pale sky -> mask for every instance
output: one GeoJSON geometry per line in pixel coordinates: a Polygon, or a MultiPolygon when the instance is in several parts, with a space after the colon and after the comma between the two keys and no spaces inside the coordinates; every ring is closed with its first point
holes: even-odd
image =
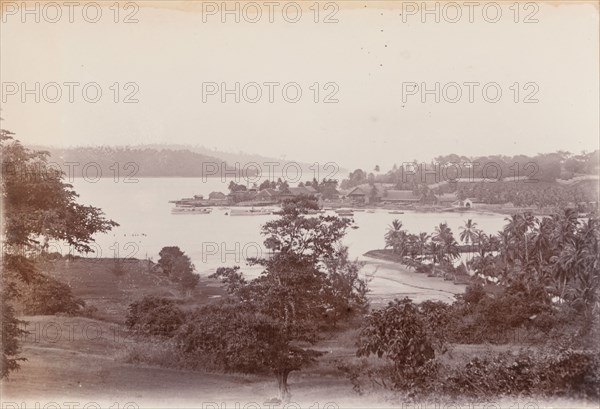
{"type": "MultiPolygon", "coordinates": [[[[577,152],[599,148],[599,11],[590,3],[560,5],[534,3],[539,10],[521,5],[517,24],[512,1],[504,4],[498,23],[487,22],[484,17],[494,18],[494,9],[484,15],[481,7],[473,11],[473,22],[469,22],[469,10],[463,7],[461,20],[451,24],[455,11],[448,9],[437,24],[432,15],[422,24],[420,12],[400,3],[335,2],[326,10],[321,2],[319,20],[333,11],[338,23],[314,23],[314,12],[306,1],[300,21],[294,24],[284,20],[280,1],[269,23],[268,6],[258,1],[263,14],[258,23],[249,23],[242,13],[238,24],[231,14],[223,24],[220,11],[201,13],[202,2],[195,2],[195,10],[160,8],[158,2],[132,2],[140,7],[120,11],[118,24],[114,22],[114,11],[104,7],[99,23],[86,22],[81,7],[74,10],[72,24],[65,6],[57,24],[46,20],[54,18],[54,10],[40,11],[40,22],[4,2],[1,30],[2,127],[10,129],[25,143],[61,146],[166,143],[202,145],[228,151],[241,151],[308,162],[337,162],[341,167],[372,169],[376,163],[386,170],[393,164],[414,159],[427,160],[442,154],[456,153],[469,156],[492,154],[531,154],[561,150],[577,152]],[[263,94],[261,101],[235,103],[231,94],[223,104],[219,94],[203,96],[203,83],[226,83],[230,87],[257,82],[263,94]],[[403,96],[403,82],[425,83],[431,88],[457,82],[463,95],[457,103],[447,102],[441,92],[439,104],[431,94],[423,104],[420,93],[403,96]],[[32,93],[23,103],[21,82],[32,90],[37,81],[42,87],[51,82],[59,83],[63,96],[54,104],[55,88],[46,87],[47,97],[36,103],[32,93]],[[103,95],[98,104],[84,101],[81,86],[93,82],[98,83],[103,95]],[[298,103],[285,102],[281,92],[283,84],[296,82],[303,92],[298,103]],[[481,88],[488,83],[496,83],[503,93],[498,103],[485,102],[481,88]],[[123,89],[124,83],[137,83],[136,104],[121,102],[134,88],[123,89]],[[68,82],[78,83],[72,104],[68,100],[68,82]],[[274,103],[269,103],[268,81],[282,84],[274,89],[274,103]],[[337,103],[325,104],[322,99],[337,88],[337,103]],[[138,23],[125,24],[121,20],[132,11],[138,23]],[[466,82],[477,82],[471,104],[466,82]],[[114,103],[113,83],[120,83],[119,103],[114,103]],[[320,83],[319,103],[314,103],[313,83],[320,83]],[[522,103],[531,92],[538,103],[522,103]],[[519,102],[515,102],[514,82],[519,84],[519,102]],[[523,19],[532,13],[537,22],[523,23],[523,19]]],[[[446,87],[447,99],[455,98],[456,87],[446,87]]],[[[254,98],[256,89],[247,87],[247,98],[254,98]]],[[[495,90],[489,87],[487,97],[494,98],[495,90]]],[[[86,17],[94,19],[94,10],[88,10],[86,17]]],[[[287,96],[296,96],[292,87],[287,96]]]]}

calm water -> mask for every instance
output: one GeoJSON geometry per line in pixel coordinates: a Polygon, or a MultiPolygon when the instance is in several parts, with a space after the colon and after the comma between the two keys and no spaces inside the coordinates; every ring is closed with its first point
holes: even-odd
{"type": "MultiPolygon", "coordinates": [[[[102,208],[107,216],[121,225],[109,233],[96,235],[98,254],[105,258],[117,254],[122,257],[152,258],[156,261],[161,248],[165,246],[178,246],[190,256],[200,274],[205,275],[215,271],[218,266],[244,264],[244,257],[260,254],[263,240],[260,234],[260,225],[277,216],[229,216],[224,214],[228,211],[215,208],[210,215],[173,215],[169,212],[173,205],[167,201],[199,194],[207,195],[213,191],[226,191],[227,183],[217,178],[204,181],[199,178],[142,178],[136,183],[117,183],[107,177],[94,184],[79,178],[72,183],[80,195],[79,202],[102,208]]],[[[387,210],[378,210],[374,213],[356,212],[354,218],[358,229],[349,229],[344,241],[349,247],[351,256],[361,258],[366,251],[384,247],[383,235],[393,219],[400,219],[407,230],[413,233],[424,231],[431,233],[439,222],[448,222],[458,240],[459,228],[469,216],[486,232],[495,232],[502,228],[504,216],[478,213],[423,213],[406,211],[403,215],[389,214],[387,210]]],[[[258,272],[244,268],[246,272],[252,274],[258,272]]]]}

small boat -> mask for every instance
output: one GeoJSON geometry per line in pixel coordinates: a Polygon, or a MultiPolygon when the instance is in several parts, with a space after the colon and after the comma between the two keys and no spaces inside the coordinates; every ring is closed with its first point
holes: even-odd
{"type": "Polygon", "coordinates": [[[346,209],[342,209],[338,210],[335,210],[335,214],[336,213],[340,216],[344,216],[348,217],[349,216],[353,216],[354,214],[352,210],[346,209]]]}
{"type": "Polygon", "coordinates": [[[358,226],[353,226],[350,228],[354,229],[358,229],[360,227],[358,226]]]}
{"type": "Polygon", "coordinates": [[[365,212],[365,209],[352,209],[353,212],[365,212]]]}
{"type": "Polygon", "coordinates": [[[207,207],[184,206],[183,206],[175,206],[171,211],[172,214],[178,214],[176,215],[187,214],[210,214],[212,211],[212,209],[207,207]]]}
{"type": "Polygon", "coordinates": [[[263,215],[271,215],[274,211],[270,209],[257,209],[251,208],[253,209],[231,209],[230,213],[228,214],[231,216],[242,216],[263,215]]]}
{"type": "Polygon", "coordinates": [[[375,213],[375,210],[371,209],[367,210],[366,209],[366,213],[375,213]]]}
{"type": "Polygon", "coordinates": [[[387,213],[391,214],[404,214],[404,212],[400,211],[391,211],[387,213]]]}

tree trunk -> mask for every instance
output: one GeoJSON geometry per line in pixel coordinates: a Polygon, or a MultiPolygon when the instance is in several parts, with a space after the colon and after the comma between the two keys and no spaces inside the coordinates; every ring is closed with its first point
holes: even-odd
{"type": "Polygon", "coordinates": [[[277,377],[280,396],[281,402],[289,402],[291,395],[289,391],[288,384],[288,378],[290,371],[286,370],[277,373],[277,377]]]}

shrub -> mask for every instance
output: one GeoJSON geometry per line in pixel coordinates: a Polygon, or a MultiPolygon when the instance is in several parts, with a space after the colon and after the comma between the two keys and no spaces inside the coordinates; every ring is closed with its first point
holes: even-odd
{"type": "Polygon", "coordinates": [[[473,284],[466,287],[463,297],[462,298],[466,304],[478,304],[486,295],[484,288],[481,284],[473,284]]]}
{"type": "Polygon", "coordinates": [[[140,364],[152,365],[171,368],[180,368],[184,367],[184,362],[179,354],[174,342],[166,340],[150,339],[133,343],[127,343],[119,354],[118,359],[126,363],[139,365],[140,364]]]}
{"type": "Polygon", "coordinates": [[[454,396],[472,396],[485,398],[491,396],[509,395],[558,396],[567,396],[571,398],[581,398],[596,399],[600,396],[598,388],[600,377],[600,359],[597,353],[590,351],[580,351],[568,350],[558,354],[554,351],[541,354],[530,351],[521,351],[516,355],[506,352],[487,357],[477,357],[472,359],[462,368],[455,369],[443,381],[443,387],[444,393],[454,396]]]}
{"type": "Polygon", "coordinates": [[[550,391],[554,394],[596,399],[600,398],[600,356],[597,350],[584,350],[578,351],[569,349],[558,354],[550,353],[550,358],[546,370],[548,374],[552,374],[550,380],[550,391]]]}
{"type": "Polygon", "coordinates": [[[424,318],[418,307],[406,298],[392,302],[385,308],[375,311],[367,317],[360,334],[357,355],[362,356],[376,355],[380,358],[386,357],[393,366],[393,370],[388,370],[395,389],[405,390],[421,388],[436,371],[434,343],[427,329],[424,318]]]}
{"type": "Polygon", "coordinates": [[[176,305],[173,301],[167,299],[150,296],[148,296],[129,305],[126,325],[137,334],[155,336],[172,337],[183,323],[185,319],[185,315],[176,305]]]}
{"type": "Polygon", "coordinates": [[[26,315],[53,315],[59,313],[74,315],[79,313],[86,303],[73,295],[70,286],[57,280],[54,278],[45,274],[37,273],[32,281],[24,286],[21,295],[20,302],[26,315]]]}

